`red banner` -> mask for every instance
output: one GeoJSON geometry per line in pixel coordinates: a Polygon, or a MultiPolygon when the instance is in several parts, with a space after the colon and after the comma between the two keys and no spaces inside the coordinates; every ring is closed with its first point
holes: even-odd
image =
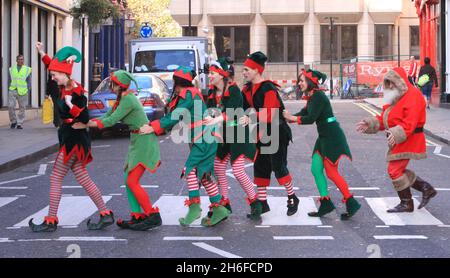
{"type": "MultiPolygon", "coordinates": [[[[397,67],[398,63],[397,61],[385,61],[381,62],[357,62],[357,84],[363,84],[367,85],[371,88],[375,87],[383,81],[383,78],[386,73],[393,68],[397,67]]],[[[406,72],[408,72],[412,61],[401,61],[400,66],[404,68],[406,72]]]]}

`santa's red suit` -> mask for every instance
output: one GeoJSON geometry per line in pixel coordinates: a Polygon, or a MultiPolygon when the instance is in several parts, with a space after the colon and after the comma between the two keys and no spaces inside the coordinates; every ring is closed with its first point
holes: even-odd
{"type": "Polygon", "coordinates": [[[431,185],[419,177],[412,171],[406,168],[411,158],[417,160],[426,158],[426,146],[425,137],[423,129],[426,121],[426,103],[420,91],[409,83],[406,72],[403,68],[399,67],[388,72],[384,78],[384,84],[389,83],[399,90],[399,94],[391,103],[384,106],[381,116],[367,118],[363,120],[369,126],[365,133],[376,133],[383,130],[393,135],[395,141],[395,145],[389,148],[387,153],[388,171],[394,186],[402,202],[397,207],[387,212],[412,212],[414,209],[410,188],[411,187],[423,193],[423,198],[419,208],[421,208],[427,204],[430,198],[435,196],[436,192],[431,185]]]}

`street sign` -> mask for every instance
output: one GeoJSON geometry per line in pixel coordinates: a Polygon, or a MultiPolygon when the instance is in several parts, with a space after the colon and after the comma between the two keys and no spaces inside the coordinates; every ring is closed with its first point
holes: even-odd
{"type": "Polygon", "coordinates": [[[151,26],[149,26],[146,22],[145,25],[142,26],[140,30],[140,34],[142,38],[148,38],[152,36],[152,34],[153,30],[152,30],[151,26]]]}

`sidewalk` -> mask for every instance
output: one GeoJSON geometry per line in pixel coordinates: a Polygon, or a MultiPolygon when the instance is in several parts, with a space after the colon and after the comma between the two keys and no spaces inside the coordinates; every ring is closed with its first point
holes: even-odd
{"type": "MultiPolygon", "coordinates": [[[[425,124],[424,129],[425,134],[435,139],[447,144],[450,144],[450,109],[435,107],[431,106],[431,109],[427,109],[427,119],[425,124]]],[[[380,111],[381,111],[383,104],[383,98],[368,98],[364,100],[365,102],[372,105],[380,111]]]]}
{"type": "Polygon", "coordinates": [[[22,130],[12,129],[8,126],[0,126],[0,173],[9,171],[40,159],[45,156],[55,152],[58,150],[58,144],[57,129],[51,124],[47,125],[43,125],[40,118],[38,118],[33,120],[25,121],[22,130]]]}

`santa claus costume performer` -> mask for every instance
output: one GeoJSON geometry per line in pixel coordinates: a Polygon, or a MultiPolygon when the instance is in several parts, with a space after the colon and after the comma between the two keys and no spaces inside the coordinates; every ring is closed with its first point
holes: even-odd
{"type": "Polygon", "coordinates": [[[212,64],[209,70],[209,79],[211,87],[209,91],[207,102],[208,107],[217,109],[215,117],[207,117],[204,122],[209,125],[221,123],[222,141],[218,145],[214,166],[214,171],[218,181],[220,191],[222,198],[221,203],[232,213],[228,190],[228,182],[226,174],[226,169],[229,162],[231,165],[233,175],[247,194],[247,202],[250,206],[250,218],[256,220],[260,220],[260,215],[262,211],[262,203],[257,199],[253,183],[245,172],[244,162],[246,158],[253,163],[257,155],[255,143],[250,143],[248,127],[244,127],[244,138],[238,138],[237,109],[243,109],[243,97],[239,88],[235,82],[229,84],[230,71],[229,64],[225,58],[221,58],[212,64]]]}
{"type": "Polygon", "coordinates": [[[407,74],[403,68],[399,67],[391,70],[384,76],[384,98],[386,105],[384,105],[381,115],[376,117],[368,117],[357,124],[357,131],[362,133],[373,134],[384,130],[386,133],[388,146],[387,159],[388,165],[387,170],[396,191],[400,199],[400,204],[386,211],[390,213],[410,212],[414,212],[414,205],[411,192],[410,187],[422,192],[422,198],[419,209],[425,206],[437,193],[436,191],[430,184],[419,177],[407,167],[411,159],[417,160],[426,158],[426,145],[425,136],[423,130],[426,120],[426,103],[419,90],[412,85],[408,80],[407,74]]]}
{"type": "Polygon", "coordinates": [[[207,109],[206,104],[200,91],[191,84],[196,74],[190,68],[184,67],[179,67],[174,73],[173,77],[174,83],[174,91],[171,99],[168,105],[169,109],[169,113],[162,118],[140,128],[142,134],[155,133],[159,135],[172,128],[180,121],[188,121],[191,128],[190,137],[190,152],[181,176],[187,178],[189,199],[185,201],[185,205],[189,207],[188,212],[185,217],[179,219],[180,225],[185,226],[189,225],[201,216],[199,181],[205,188],[210,200],[213,212],[211,217],[204,217],[200,223],[204,226],[213,226],[217,224],[228,217],[229,211],[219,202],[222,198],[216,182],[212,179],[214,176],[214,161],[217,149],[217,144],[215,140],[211,140],[212,132],[212,128],[203,124],[203,115],[207,109]]]}
{"type": "Polygon", "coordinates": [[[332,107],[328,98],[323,91],[319,89],[319,80],[321,84],[327,79],[326,75],[318,71],[310,70],[303,70],[299,78],[299,88],[306,94],[307,104],[301,111],[291,116],[288,111],[284,111],[284,116],[289,122],[301,125],[308,125],[316,123],[318,134],[319,136],[316,141],[312,156],[312,163],[311,170],[320,194],[320,206],[318,211],[308,213],[309,216],[320,217],[336,209],[329,196],[327,184],[327,181],[324,175],[324,168],[328,178],[334,182],[343,195],[343,201],[346,205],[347,212],[341,215],[341,220],[347,220],[352,216],[360,209],[360,205],[350,192],[347,182],[340,174],[338,169],[340,158],[345,155],[351,160],[351,153],[345,135],[333,113],[332,107]]]}
{"type": "Polygon", "coordinates": [[[33,232],[54,232],[57,228],[58,220],[57,213],[62,193],[62,182],[69,170],[72,170],[77,180],[86,191],[97,207],[100,212],[100,219],[98,223],[87,222],[88,229],[93,230],[101,229],[114,223],[113,214],[111,210],[107,209],[103,200],[101,192],[90,178],[86,169],[86,165],[92,161],[91,146],[91,142],[86,128],[77,130],[72,128],[72,124],[79,122],[86,124],[89,120],[87,105],[87,100],[82,85],[72,79],[71,77],[73,65],[73,60],[68,58],[72,56],[76,56],[75,62],[81,62],[81,55],[79,51],[72,47],[64,47],[58,51],[53,59],[43,52],[43,43],[38,42],[36,45],[37,50],[41,54],[43,63],[47,66],[53,79],[60,87],[60,97],[57,103],[55,103],[55,109],[59,109],[62,125],[58,130],[58,134],[60,149],[56,157],[53,170],[50,176],[50,203],[48,216],[45,217],[43,223],[39,225],[34,224],[30,218],[29,225],[33,232]],[[65,100],[65,95],[70,95],[72,107],[68,106],[65,100]]]}
{"type": "MultiPolygon", "coordinates": [[[[254,165],[254,182],[257,186],[258,194],[258,198],[263,204],[262,214],[271,210],[267,201],[267,188],[270,184],[271,173],[274,172],[279,184],[285,187],[288,195],[287,206],[287,215],[290,216],[296,213],[298,209],[299,200],[295,194],[292,183],[292,178],[287,167],[287,154],[289,142],[292,138],[291,130],[283,116],[284,105],[278,93],[278,85],[269,80],[265,80],[262,76],[267,58],[264,53],[259,51],[249,55],[245,61],[243,73],[245,81],[248,82],[243,88],[244,100],[244,110],[251,108],[256,110],[258,130],[257,147],[258,155],[254,165]],[[266,153],[268,148],[276,148],[273,153],[266,153]],[[278,138],[272,137],[272,133],[278,134],[278,138]],[[269,136],[262,141],[263,136],[269,136]],[[274,117],[278,114],[277,118],[274,117]]],[[[250,116],[244,116],[239,119],[239,124],[246,126],[250,123],[250,116]]]]}

